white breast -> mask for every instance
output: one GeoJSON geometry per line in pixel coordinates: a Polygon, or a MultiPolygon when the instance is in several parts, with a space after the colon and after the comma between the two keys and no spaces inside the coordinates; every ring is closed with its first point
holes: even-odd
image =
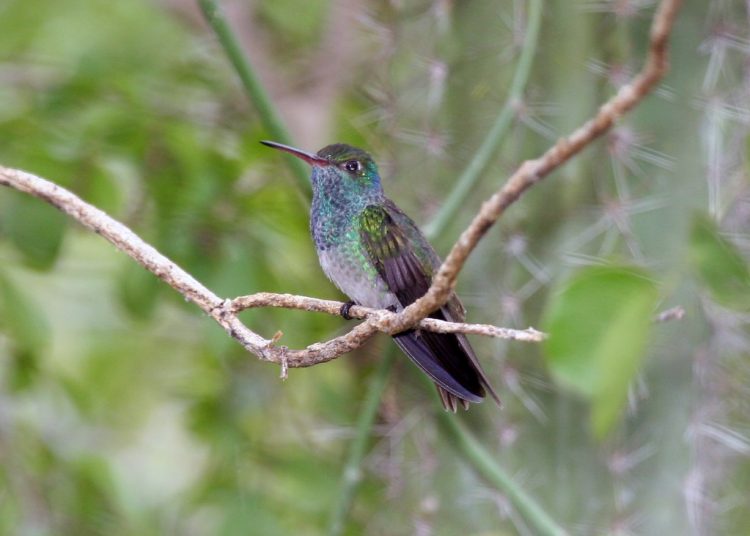
{"type": "Polygon", "coordinates": [[[402,308],[395,295],[387,289],[383,280],[375,274],[370,275],[367,270],[362,269],[359,263],[339,253],[335,247],[322,251],[317,252],[322,269],[330,280],[345,294],[359,305],[376,308],[384,308],[395,307],[398,312],[402,308]]]}

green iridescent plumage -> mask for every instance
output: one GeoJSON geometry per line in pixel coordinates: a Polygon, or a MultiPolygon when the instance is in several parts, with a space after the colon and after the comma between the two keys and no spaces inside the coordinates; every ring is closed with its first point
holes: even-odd
{"type": "MultiPolygon", "coordinates": [[[[423,295],[429,288],[433,275],[440,265],[440,259],[414,222],[384,195],[376,164],[365,151],[343,144],[329,145],[314,154],[271,142],[262,143],[286,151],[308,162],[312,167],[313,200],[310,225],[321,265],[328,278],[355,302],[362,305],[399,311],[423,295]]],[[[465,407],[471,402],[480,402],[487,392],[500,403],[466,338],[463,334],[440,334],[419,330],[408,330],[394,336],[394,340],[411,359],[435,382],[445,409],[455,411],[459,403],[465,407]]],[[[464,321],[464,308],[454,294],[444,307],[429,316],[450,321],[464,321]]]]}

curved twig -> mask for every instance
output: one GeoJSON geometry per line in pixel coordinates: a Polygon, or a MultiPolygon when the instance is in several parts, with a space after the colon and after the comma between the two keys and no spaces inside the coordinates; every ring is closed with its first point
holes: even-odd
{"type": "Polygon", "coordinates": [[[560,139],[539,158],[525,161],[500,190],[482,205],[481,209],[453,247],[434,278],[431,287],[425,295],[403,310],[390,328],[397,331],[409,328],[447,301],[455,285],[457,277],[466,260],[481,239],[507,208],[513,203],[529,188],[566,162],[611,128],[615,121],[633,108],[649,94],[664,75],[668,68],[667,52],[668,38],[682,0],[663,0],[659,5],[652,24],[649,50],[644,67],[629,83],[621,87],[611,99],[601,106],[595,116],[566,137],[560,139]]]}
{"type": "MultiPolygon", "coordinates": [[[[366,319],[346,334],[327,341],[314,343],[303,349],[289,349],[277,344],[279,338],[266,339],[248,328],[237,316],[240,311],[253,307],[281,307],[338,314],[343,303],[285,294],[260,293],[231,300],[221,298],[204,286],[179,266],[143,240],[131,230],[99,209],[87,203],[71,192],[45,179],[23,171],[0,166],[0,185],[8,186],[46,201],[104,238],[198,306],[218,323],[247,350],[264,360],[280,364],[290,368],[305,367],[328,361],[359,347],[378,331],[393,333],[390,328],[398,315],[392,312],[355,306],[351,308],[351,316],[366,319]]],[[[420,329],[448,333],[460,332],[536,343],[544,339],[544,334],[533,329],[515,330],[490,325],[455,323],[426,318],[419,325],[420,329]]]]}
{"type": "Polygon", "coordinates": [[[353,306],[352,314],[365,320],[343,336],[313,344],[301,350],[292,350],[276,345],[276,338],[266,339],[251,330],[240,321],[236,314],[243,308],[265,306],[288,307],[336,314],[341,303],[296,296],[263,293],[232,300],[222,299],[122,224],[65,189],[47,180],[17,169],[0,167],[0,183],[44,200],[72,217],[107,240],[201,308],[249,351],[264,360],[282,364],[291,368],[304,367],[331,360],[360,346],[379,330],[392,334],[419,325],[420,329],[443,332],[461,332],[528,341],[541,341],[545,335],[532,329],[520,331],[485,325],[450,323],[424,318],[448,300],[462,266],[479,241],[504,211],[530,187],[561,165],[607,131],[617,119],[635,106],[650,92],[665,73],[667,66],[667,41],[681,0],[664,0],[659,7],[652,24],[650,49],[645,66],[635,78],[599,109],[596,115],[569,136],[561,139],[538,159],[526,161],[498,192],[483,204],[480,211],[456,243],[434,278],[432,285],[425,295],[398,314],[353,306]]]}
{"type": "MultiPolygon", "coordinates": [[[[303,310],[323,313],[335,316],[339,315],[343,302],[313,298],[297,295],[268,293],[262,292],[246,296],[239,297],[232,300],[230,307],[233,312],[239,312],[246,309],[262,307],[272,307],[303,310]]],[[[491,337],[528,342],[541,342],[546,338],[546,334],[531,327],[523,330],[504,328],[488,324],[476,324],[453,322],[430,318],[426,318],[419,321],[417,326],[421,329],[433,332],[444,333],[460,333],[480,335],[491,337]]],[[[354,305],[349,310],[349,316],[356,319],[370,319],[376,330],[394,334],[388,327],[397,318],[398,314],[387,310],[383,310],[354,305]]]]}

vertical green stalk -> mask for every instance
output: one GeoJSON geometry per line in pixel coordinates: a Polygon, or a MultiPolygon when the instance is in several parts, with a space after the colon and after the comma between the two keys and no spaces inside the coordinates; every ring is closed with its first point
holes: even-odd
{"type": "MultiPolygon", "coordinates": [[[[511,122],[517,102],[521,99],[530,74],[532,63],[536,52],[542,13],[542,0],[530,0],[526,35],[507,99],[491,130],[467,167],[457,181],[456,185],[435,217],[424,229],[428,237],[433,238],[443,232],[458,210],[489,164],[511,122]]],[[[514,506],[532,526],[537,534],[548,536],[561,536],[567,534],[530,495],[526,493],[467,429],[458,423],[458,416],[447,412],[440,412],[438,417],[444,434],[453,446],[463,454],[465,460],[473,466],[475,471],[488,482],[507,495],[514,506]]]]}
{"type": "MultiPolygon", "coordinates": [[[[350,446],[346,464],[343,471],[337,499],[332,510],[328,534],[337,535],[341,533],[361,478],[360,469],[377,412],[396,354],[395,349],[391,348],[379,364],[370,382],[367,393],[358,417],[355,436],[350,446]]],[[[269,97],[244,53],[215,0],[197,0],[204,16],[213,30],[241,80],[251,103],[255,106],[263,125],[274,140],[287,144],[292,144],[289,134],[269,97]]],[[[309,197],[310,189],[308,168],[297,158],[291,158],[287,160],[292,167],[298,188],[309,197]]]]}
{"type": "MultiPolygon", "coordinates": [[[[489,163],[512,119],[514,106],[521,96],[529,75],[538,37],[542,0],[530,0],[530,6],[527,33],[507,101],[487,138],[461,176],[442,209],[427,229],[428,236],[438,235],[453,217],[468,193],[475,184],[489,163]]],[[[361,477],[360,468],[367,449],[367,445],[389,374],[397,354],[395,347],[391,346],[373,374],[357,422],[355,436],[350,446],[337,497],[330,519],[329,534],[333,536],[341,534],[361,477]]],[[[506,493],[517,509],[540,534],[559,536],[565,533],[530,496],[524,492],[470,433],[456,422],[457,416],[442,412],[439,418],[445,434],[484,479],[506,493]]],[[[262,123],[272,138],[282,143],[291,144],[290,137],[269,97],[242,51],[215,0],[197,0],[202,11],[239,76],[250,100],[259,114],[262,123]]],[[[301,161],[294,159],[290,161],[299,190],[309,195],[308,171],[301,161]]]]}
{"type": "Polygon", "coordinates": [[[506,495],[517,510],[531,526],[533,533],[545,536],[563,536],[567,534],[532,497],[528,495],[496,461],[492,456],[467,429],[458,423],[457,415],[446,412],[440,412],[438,417],[445,434],[451,438],[451,443],[475,469],[479,475],[506,495]]]}
{"type": "Polygon", "coordinates": [[[358,417],[355,437],[350,446],[347,461],[343,471],[337,499],[331,514],[328,535],[337,536],[341,534],[358,485],[361,479],[361,469],[362,461],[366,453],[367,442],[369,438],[386,384],[397,353],[394,346],[390,345],[370,381],[367,393],[358,417]]]}
{"type": "MultiPolygon", "coordinates": [[[[254,106],[260,117],[261,121],[271,138],[275,141],[291,145],[292,140],[276,109],[249,61],[243,52],[236,37],[229,26],[222,11],[214,0],[197,0],[206,21],[212,28],[225,52],[241,80],[250,101],[254,106]]],[[[304,163],[297,158],[291,157],[286,159],[292,170],[299,189],[306,197],[310,197],[309,171],[304,163]]]]}
{"type": "Polygon", "coordinates": [[[486,170],[492,158],[498,149],[503,138],[512,121],[517,104],[521,99],[528,80],[536,51],[541,20],[543,0],[530,0],[526,33],[519,58],[506,101],[494,124],[481,145],[466,168],[457,180],[455,186],[434,218],[425,228],[426,234],[431,237],[440,235],[455,215],[481,176],[486,170]]]}

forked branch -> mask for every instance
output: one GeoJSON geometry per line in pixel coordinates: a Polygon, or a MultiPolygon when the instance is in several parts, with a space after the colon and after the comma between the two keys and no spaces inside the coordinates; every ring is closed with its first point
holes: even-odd
{"type": "Polygon", "coordinates": [[[404,309],[398,318],[389,327],[397,331],[413,326],[420,319],[442,306],[448,299],[455,285],[457,277],[468,257],[480,240],[509,206],[515,202],[526,190],[566,162],[610,129],[618,119],[632,109],[654,89],[668,69],[668,40],[682,0],[662,0],[657,9],[651,26],[649,50],[644,67],[630,82],[621,87],[617,93],[599,108],[595,116],[569,135],[560,139],[539,158],[525,161],[500,190],[484,203],[479,212],[452,248],[433,280],[431,287],[425,295],[404,309]]]}
{"type": "MultiPolygon", "coordinates": [[[[262,359],[292,367],[304,367],[331,360],[360,346],[377,331],[388,331],[388,326],[398,315],[389,311],[355,306],[350,309],[350,317],[367,319],[345,335],[328,341],[313,344],[302,350],[292,350],[276,345],[276,338],[266,339],[248,328],[236,315],[244,309],[262,307],[283,307],[337,315],[343,303],[285,294],[262,293],[241,297],[234,300],[221,298],[197,281],[183,269],[143,240],[130,229],[69,191],[47,180],[23,171],[0,166],[0,183],[46,201],[107,240],[195,304],[216,321],[248,350],[262,359]]],[[[489,325],[454,323],[425,318],[419,324],[421,329],[442,332],[460,332],[532,342],[542,341],[545,335],[535,330],[513,330],[489,325]]]]}
{"type": "Polygon", "coordinates": [[[106,239],[199,307],[217,322],[246,349],[264,360],[281,364],[287,367],[304,367],[328,361],[359,347],[378,331],[392,334],[418,325],[420,329],[441,332],[460,332],[532,342],[542,341],[545,335],[533,329],[513,330],[490,325],[454,323],[425,318],[446,302],[455,285],[456,279],[466,260],[479,241],[506,209],[534,184],[559,167],[611,128],[617,119],[634,107],[651,92],[667,70],[667,42],[681,0],[663,0],[659,6],[652,25],[649,53],[642,71],[599,109],[595,116],[567,137],[561,139],[539,158],[524,162],[502,188],[483,204],[479,212],[454,246],[433,280],[433,284],[425,295],[400,313],[355,306],[350,309],[350,316],[365,319],[345,335],[298,350],[291,350],[276,344],[276,338],[266,339],[248,328],[237,316],[240,311],[252,307],[283,307],[338,315],[342,303],[284,294],[260,293],[234,299],[222,299],[122,224],[65,189],[47,180],[23,171],[0,166],[0,184],[29,194],[49,203],[106,239]]]}

